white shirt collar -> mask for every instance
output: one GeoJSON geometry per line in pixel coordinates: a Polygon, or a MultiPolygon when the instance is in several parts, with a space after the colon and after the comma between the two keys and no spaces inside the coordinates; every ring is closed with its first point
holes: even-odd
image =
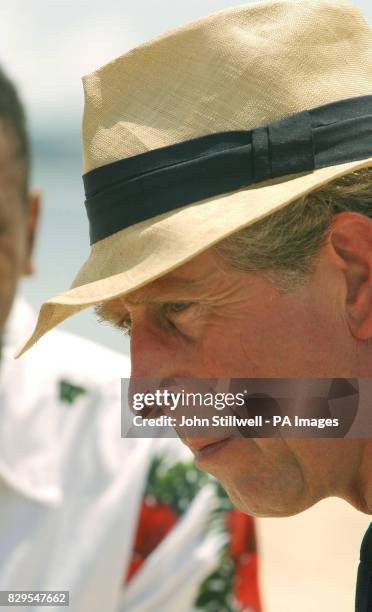
{"type": "Polygon", "coordinates": [[[6,324],[3,340],[4,346],[10,348],[18,348],[20,344],[24,341],[26,334],[33,330],[36,320],[35,314],[32,308],[23,297],[17,296],[14,301],[13,305],[6,324]]]}

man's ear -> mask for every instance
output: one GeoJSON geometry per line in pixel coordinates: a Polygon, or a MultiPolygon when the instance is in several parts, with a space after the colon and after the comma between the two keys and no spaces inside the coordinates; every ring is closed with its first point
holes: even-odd
{"type": "Polygon", "coordinates": [[[355,338],[362,341],[372,338],[372,219],[361,214],[345,212],[336,215],[329,234],[329,240],[335,256],[338,267],[342,270],[346,285],[346,297],[345,308],[347,319],[351,332],[355,338]]]}
{"type": "Polygon", "coordinates": [[[34,243],[38,225],[40,209],[40,192],[36,190],[31,190],[29,194],[26,214],[27,216],[26,220],[27,232],[27,240],[24,271],[23,272],[25,276],[30,276],[34,274],[33,253],[34,243]]]}

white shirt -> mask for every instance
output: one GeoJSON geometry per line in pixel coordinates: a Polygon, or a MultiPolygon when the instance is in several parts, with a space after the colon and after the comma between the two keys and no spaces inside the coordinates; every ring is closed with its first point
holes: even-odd
{"type": "MultiPolygon", "coordinates": [[[[168,535],[148,558],[129,584],[124,587],[124,578],[130,560],[138,514],[151,462],[159,451],[190,458],[188,452],[178,440],[120,439],[120,378],[129,376],[129,360],[91,342],[61,331],[52,331],[26,355],[17,361],[13,359],[14,351],[34,326],[34,313],[23,300],[17,298],[6,329],[0,366],[0,590],[70,590],[70,612],[154,612],[190,611],[201,581],[215,568],[224,539],[223,534],[206,531],[209,514],[215,505],[212,488],[205,486],[196,496],[191,506],[168,535]]],[[[14,611],[24,612],[25,607],[13,607],[14,611]]],[[[32,607],[41,612],[45,607],[32,607]]]]}

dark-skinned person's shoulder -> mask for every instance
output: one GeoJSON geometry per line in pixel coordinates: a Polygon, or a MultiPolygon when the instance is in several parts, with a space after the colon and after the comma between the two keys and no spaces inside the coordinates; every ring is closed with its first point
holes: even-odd
{"type": "MultiPolygon", "coordinates": [[[[123,446],[120,435],[121,377],[128,377],[130,369],[129,359],[97,344],[64,331],[52,334],[47,341],[37,344],[34,354],[22,361],[14,360],[14,350],[20,337],[35,323],[34,311],[24,299],[17,297],[5,330],[0,371],[1,425],[1,453],[2,473],[7,475],[8,480],[33,496],[54,501],[60,496],[60,490],[51,474],[58,458],[60,466],[59,477],[66,475],[72,464],[66,457],[75,457],[74,447],[79,448],[79,457],[88,456],[92,457],[101,470],[106,466],[120,463],[130,444],[123,446]],[[23,460],[19,457],[22,448],[23,460]]],[[[88,476],[83,478],[83,487],[94,481],[92,467],[88,476]]]]}

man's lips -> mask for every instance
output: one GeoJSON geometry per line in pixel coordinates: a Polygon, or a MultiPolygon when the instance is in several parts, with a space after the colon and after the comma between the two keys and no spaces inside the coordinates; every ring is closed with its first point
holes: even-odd
{"type": "Polygon", "coordinates": [[[185,443],[191,450],[194,454],[197,461],[209,458],[213,455],[217,453],[225,447],[232,439],[232,437],[227,437],[227,438],[215,440],[205,440],[191,439],[183,440],[185,443]]]}

